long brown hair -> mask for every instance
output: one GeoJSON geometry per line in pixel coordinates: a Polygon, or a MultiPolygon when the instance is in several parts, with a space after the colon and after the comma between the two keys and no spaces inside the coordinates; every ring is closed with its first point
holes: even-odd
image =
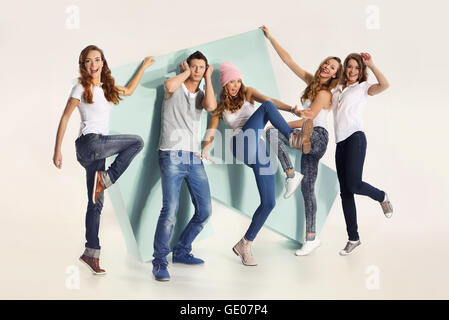
{"type": "Polygon", "coordinates": [[[246,95],[247,90],[242,81],[241,86],[237,95],[233,97],[233,96],[229,94],[228,89],[227,91],[226,86],[222,88],[222,91],[220,95],[220,100],[217,109],[213,112],[213,116],[218,116],[222,119],[222,114],[225,109],[233,113],[240,109],[244,103],[246,95]]]}
{"type": "Polygon", "coordinates": [[[94,45],[89,45],[81,51],[79,58],[79,68],[80,76],[78,79],[79,83],[83,86],[84,90],[82,97],[86,103],[93,104],[93,99],[92,101],[93,96],[91,88],[93,78],[86,69],[85,65],[85,61],[87,56],[90,51],[94,50],[100,52],[103,63],[100,81],[102,82],[102,87],[106,100],[115,104],[118,104],[122,99],[119,95],[119,90],[115,85],[115,81],[112,76],[103,52],[101,49],[94,45]]]}
{"type": "Polygon", "coordinates": [[[300,101],[303,103],[308,99],[312,102],[314,100],[320,90],[326,90],[330,91],[337,86],[341,77],[342,71],[342,66],[340,58],[333,56],[328,57],[321,62],[316,72],[315,72],[313,80],[310,82],[304,91],[300,101]],[[326,63],[331,59],[335,60],[340,64],[334,78],[330,78],[327,82],[323,83],[320,82],[320,76],[322,65],[326,63]]]}
{"type": "Polygon", "coordinates": [[[368,77],[367,69],[366,64],[365,64],[361,55],[357,53],[352,53],[348,55],[344,61],[343,72],[341,79],[341,82],[344,86],[348,80],[346,76],[346,69],[348,65],[350,60],[353,59],[357,62],[360,68],[358,79],[359,84],[360,83],[366,81],[367,81],[368,77]]]}

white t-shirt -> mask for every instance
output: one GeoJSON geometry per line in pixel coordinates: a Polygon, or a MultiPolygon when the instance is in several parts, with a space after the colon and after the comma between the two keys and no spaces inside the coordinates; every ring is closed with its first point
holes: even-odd
{"type": "Polygon", "coordinates": [[[333,94],[331,110],[333,110],[334,118],[334,124],[336,143],[340,142],[346,139],[354,133],[358,131],[363,131],[363,122],[362,113],[363,109],[366,104],[366,99],[368,95],[368,89],[373,85],[365,81],[361,83],[357,82],[343,89],[343,85],[338,85],[333,94]]]}
{"type": "Polygon", "coordinates": [[[92,104],[86,103],[82,98],[84,90],[83,86],[80,84],[76,84],[73,88],[70,96],[79,100],[80,100],[78,107],[81,119],[79,136],[93,133],[107,135],[109,134],[109,121],[110,113],[113,103],[106,100],[103,89],[101,87],[92,85],[91,89],[93,95],[92,104]]]}
{"type": "Polygon", "coordinates": [[[223,119],[229,128],[233,129],[233,136],[239,132],[246,122],[252,115],[256,110],[255,106],[249,102],[245,100],[241,108],[233,113],[227,110],[223,110],[223,119]]]}

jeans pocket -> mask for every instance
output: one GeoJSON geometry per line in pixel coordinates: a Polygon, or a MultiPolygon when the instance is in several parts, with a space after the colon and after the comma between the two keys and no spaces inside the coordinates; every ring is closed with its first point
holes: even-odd
{"type": "Polygon", "coordinates": [[[95,150],[98,148],[95,148],[95,144],[99,137],[98,135],[90,135],[90,134],[86,136],[82,136],[75,141],[76,152],[77,160],[80,162],[85,162],[92,161],[95,159],[96,155],[95,150]]]}

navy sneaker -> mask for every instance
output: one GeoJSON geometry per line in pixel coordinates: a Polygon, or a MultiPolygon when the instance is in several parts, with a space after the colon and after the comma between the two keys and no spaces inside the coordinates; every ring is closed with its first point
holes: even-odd
{"type": "Polygon", "coordinates": [[[170,276],[166,265],[156,264],[153,265],[153,270],[152,272],[154,276],[157,281],[168,281],[170,280],[170,276]]]}
{"type": "Polygon", "coordinates": [[[183,255],[173,255],[172,259],[173,263],[181,263],[191,265],[195,265],[204,264],[204,260],[197,258],[196,258],[191,254],[187,254],[183,255]]]}

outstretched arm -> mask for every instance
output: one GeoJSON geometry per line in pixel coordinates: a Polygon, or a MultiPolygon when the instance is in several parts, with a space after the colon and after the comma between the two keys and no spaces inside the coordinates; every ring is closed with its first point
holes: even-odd
{"type": "Polygon", "coordinates": [[[144,59],[141,65],[136,73],[129,83],[125,86],[117,86],[117,87],[119,91],[120,95],[127,96],[131,96],[137,87],[146,68],[147,68],[156,62],[154,59],[154,56],[149,56],[144,59]]]}
{"type": "Polygon", "coordinates": [[[367,53],[361,53],[363,59],[366,65],[371,69],[375,76],[378,82],[377,84],[373,84],[368,90],[368,95],[372,96],[376,95],[388,89],[389,85],[388,81],[384,75],[381,72],[374,64],[371,55],[367,53]]]}
{"type": "Polygon", "coordinates": [[[292,107],[277,99],[266,96],[262,94],[254,88],[250,87],[247,87],[247,100],[250,101],[254,100],[260,103],[262,103],[267,100],[272,101],[276,106],[279,110],[288,111],[292,111],[292,107]]]}
{"type": "Polygon", "coordinates": [[[300,113],[302,118],[307,119],[313,119],[318,115],[321,110],[326,108],[329,107],[332,101],[332,95],[330,91],[326,90],[320,90],[315,98],[309,108],[301,111],[300,113]]]}
{"type": "Polygon", "coordinates": [[[54,150],[53,161],[54,165],[59,169],[63,168],[62,167],[62,157],[61,148],[64,135],[66,130],[67,124],[70,118],[73,111],[79,104],[80,100],[71,97],[68,101],[62,116],[61,117],[58,128],[56,138],[54,150]]]}
{"type": "Polygon", "coordinates": [[[302,68],[295,62],[287,51],[282,47],[280,45],[273,37],[266,26],[261,26],[260,28],[264,33],[267,38],[271,43],[273,47],[278,54],[282,61],[301,79],[308,84],[313,80],[313,75],[309,73],[302,68]]]}

